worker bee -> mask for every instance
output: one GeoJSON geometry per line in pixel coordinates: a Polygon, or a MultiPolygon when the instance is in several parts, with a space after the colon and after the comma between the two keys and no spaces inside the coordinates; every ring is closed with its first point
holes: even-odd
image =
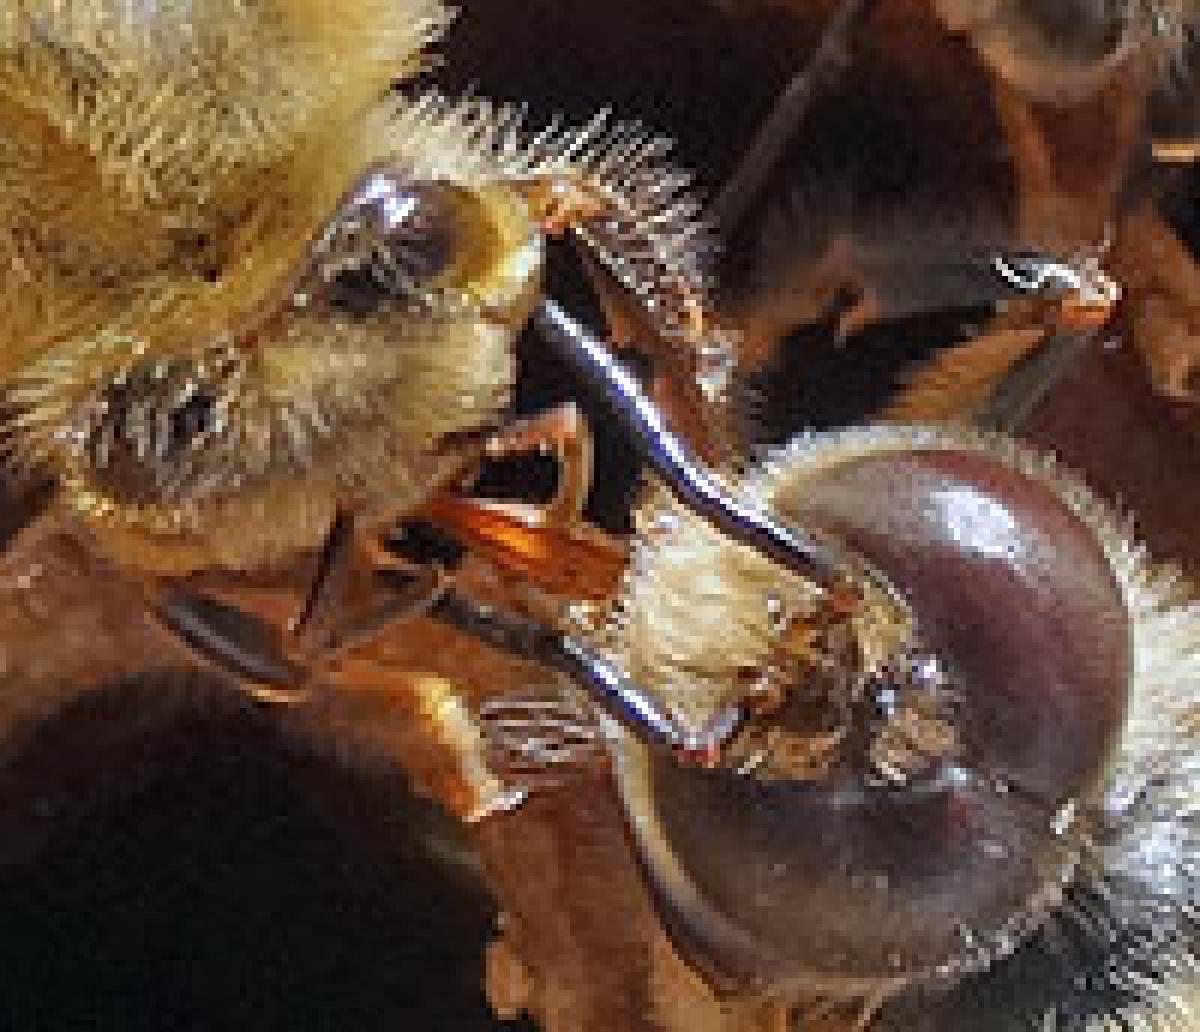
{"type": "MultiPolygon", "coordinates": [[[[1189,437],[1194,430],[1197,266],[1184,220],[1165,217],[1194,197],[1194,176],[1187,168],[1190,113],[1196,94],[1193,54],[1196,12],[1190,5],[890,4],[780,4],[808,38],[749,152],[718,198],[732,257],[722,271],[722,311],[742,332],[740,352],[752,400],[744,425],[752,439],[779,441],[796,425],[844,421],[868,409],[899,420],[963,419],[1034,436],[1041,445],[1060,450],[1109,495],[1142,500],[1143,526],[1164,551],[1194,566],[1185,500],[1197,470],[1189,437]],[[1119,25],[1126,41],[1099,75],[1059,94],[1027,86],[991,44],[1027,52],[1048,85],[1073,82],[1062,62],[1119,25]],[[1148,469],[1169,467],[1172,487],[1160,489],[1148,469]],[[1131,458],[1130,441],[1145,438],[1144,460],[1131,458]],[[1082,38],[1076,45],[1065,26],[1070,12],[1082,38]],[[998,258],[1021,276],[996,276],[998,258]],[[845,382],[854,383],[854,402],[842,402],[845,382]]],[[[745,24],[764,13],[744,8],[745,24]]]]}
{"type": "MultiPolygon", "coordinates": [[[[577,238],[601,284],[635,314],[670,367],[672,352],[716,417],[729,355],[710,323],[705,235],[683,177],[664,162],[665,140],[601,115],[581,129],[522,130],[517,109],[400,88],[426,67],[425,48],[449,22],[440,4],[358,5],[349,20],[323,6],[290,1],[276,5],[19,3],[5,8],[0,39],[0,125],[4,125],[3,238],[11,269],[5,288],[4,431],[9,473],[45,505],[26,530],[12,554],[14,605],[34,628],[8,651],[7,675],[30,700],[69,690],[75,675],[101,681],[165,647],[136,617],[115,636],[63,620],[61,641],[85,670],[43,670],[39,583],[103,578],[120,612],[149,611],[193,663],[198,657],[262,698],[293,700],[333,673],[351,646],[401,618],[428,611],[485,637],[493,631],[483,612],[449,590],[440,563],[397,561],[379,539],[405,518],[421,515],[473,540],[480,553],[550,593],[602,594],[622,565],[622,546],[579,525],[590,479],[587,435],[570,409],[551,419],[505,426],[517,334],[529,321],[609,403],[650,461],[693,507],[782,560],[829,566],[810,541],[746,508],[697,462],[631,373],[540,287],[547,237],[577,238]],[[533,447],[561,452],[560,493],[543,512],[474,504],[457,494],[485,457],[533,447]],[[315,577],[289,618],[271,622],[218,597],[237,579],[274,577],[285,595],[306,560],[315,577]]],[[[488,808],[496,781],[473,756],[479,737],[449,681],[424,680],[415,709],[465,767],[455,805],[468,815],[488,808]]],[[[567,668],[614,706],[637,706],[636,690],[607,693],[606,673],[547,632],[536,658],[567,668]]]]}
{"type": "MultiPolygon", "coordinates": [[[[302,550],[359,538],[440,501],[443,489],[468,479],[485,453],[556,443],[558,423],[540,442],[530,427],[507,437],[497,433],[514,379],[514,338],[537,311],[546,236],[576,236],[612,290],[632,297],[656,336],[720,372],[723,346],[709,331],[704,236],[682,178],[663,162],[664,140],[601,116],[579,131],[556,126],[525,134],[515,109],[389,89],[422,70],[424,49],[449,20],[437,4],[357,5],[349,20],[312,4],[92,5],[12,4],[4,13],[0,76],[5,127],[4,240],[12,271],[5,289],[5,434],[13,472],[53,480],[52,518],[156,594],[158,581],[209,571],[277,567],[302,550]]],[[[176,596],[169,617],[189,641],[219,642],[221,634],[176,596]]],[[[618,392],[619,371],[598,352],[580,360],[618,392]]],[[[566,474],[563,507],[580,509],[588,477],[566,474]]],[[[255,664],[236,641],[224,651],[245,674],[255,664]]]]}

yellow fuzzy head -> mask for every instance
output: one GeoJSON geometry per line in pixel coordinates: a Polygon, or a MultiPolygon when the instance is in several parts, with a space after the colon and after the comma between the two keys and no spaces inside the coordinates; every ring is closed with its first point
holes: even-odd
{"type": "Polygon", "coordinates": [[[157,209],[168,219],[246,188],[246,180],[292,152],[304,137],[320,136],[376,101],[394,79],[410,76],[421,64],[423,50],[447,22],[446,10],[433,0],[333,4],[302,0],[276,0],[262,4],[233,0],[98,0],[35,0],[9,5],[0,19],[3,91],[6,99],[43,119],[52,144],[82,150],[95,162],[98,174],[134,207],[157,209]]]}
{"type": "Polygon", "coordinates": [[[536,183],[568,182],[597,207],[572,228],[598,260],[663,316],[703,289],[693,207],[660,161],[664,141],[599,118],[580,130],[553,127],[531,138],[513,109],[396,91],[425,63],[424,49],[448,21],[444,7],[430,0],[330,4],[304,0],[44,1],[11,5],[0,18],[0,249],[11,270],[0,290],[0,367],[12,457],[17,467],[47,470],[63,485],[62,499],[108,552],[160,572],[267,563],[318,541],[339,506],[390,518],[410,511],[466,462],[465,445],[501,419],[514,378],[512,344],[539,293],[546,216],[536,183]]]}

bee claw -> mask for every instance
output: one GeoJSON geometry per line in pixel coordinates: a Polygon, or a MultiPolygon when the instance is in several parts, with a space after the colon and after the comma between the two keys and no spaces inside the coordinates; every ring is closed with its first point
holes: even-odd
{"type": "Polygon", "coordinates": [[[834,335],[835,344],[840,346],[867,329],[872,325],[887,315],[882,303],[871,294],[865,293],[854,305],[842,313],[838,319],[834,335]]]}
{"type": "Polygon", "coordinates": [[[283,635],[270,624],[243,610],[179,584],[148,583],[145,587],[149,609],[192,653],[221,672],[236,677],[252,696],[266,702],[296,702],[306,697],[310,690],[309,670],[290,657],[283,635]]]}
{"type": "Polygon", "coordinates": [[[482,802],[462,817],[466,824],[478,824],[493,817],[513,812],[521,807],[528,799],[530,794],[528,788],[524,786],[514,786],[502,790],[488,799],[482,802]]]}
{"type": "Polygon", "coordinates": [[[583,520],[583,512],[592,483],[593,449],[592,436],[586,419],[576,403],[568,402],[523,421],[489,438],[485,446],[486,455],[496,458],[531,451],[554,457],[558,466],[558,481],[553,499],[540,508],[538,525],[567,529],[579,526],[583,520]]]}

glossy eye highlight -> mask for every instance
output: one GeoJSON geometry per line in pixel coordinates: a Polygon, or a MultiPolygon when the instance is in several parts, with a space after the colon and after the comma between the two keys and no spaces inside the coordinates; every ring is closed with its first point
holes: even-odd
{"type": "Polygon", "coordinates": [[[447,180],[418,180],[396,165],[383,165],[366,173],[349,193],[312,248],[312,267],[304,287],[318,304],[355,316],[373,315],[382,305],[407,301],[435,306],[456,303],[501,309],[522,292],[540,268],[540,241],[523,202],[515,192],[496,186],[471,189],[447,180]]]}

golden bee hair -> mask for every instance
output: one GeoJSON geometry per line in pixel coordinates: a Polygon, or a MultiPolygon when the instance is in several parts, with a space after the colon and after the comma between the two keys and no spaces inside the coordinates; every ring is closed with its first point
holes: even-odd
{"type": "Polygon", "coordinates": [[[665,331],[680,338],[695,298],[706,296],[708,239],[682,177],[666,161],[667,140],[600,114],[585,126],[525,130],[517,108],[391,89],[427,65],[425,49],[449,22],[445,8],[425,1],[340,7],[290,0],[269,4],[80,5],[48,0],[8,9],[0,38],[0,147],[6,158],[0,192],[0,239],[15,268],[0,303],[6,325],[3,361],[10,466],[56,477],[67,509],[102,549],[123,561],[161,573],[267,564],[319,541],[340,504],[386,520],[410,511],[469,461],[469,440],[501,422],[514,376],[512,343],[539,291],[543,233],[529,184],[557,179],[577,183],[598,203],[599,214],[567,226],[597,261],[638,297],[665,331]],[[398,280],[373,242],[359,239],[356,219],[373,174],[440,206],[459,251],[434,290],[398,280]],[[390,301],[362,312],[331,297],[344,274],[390,301]]]}

